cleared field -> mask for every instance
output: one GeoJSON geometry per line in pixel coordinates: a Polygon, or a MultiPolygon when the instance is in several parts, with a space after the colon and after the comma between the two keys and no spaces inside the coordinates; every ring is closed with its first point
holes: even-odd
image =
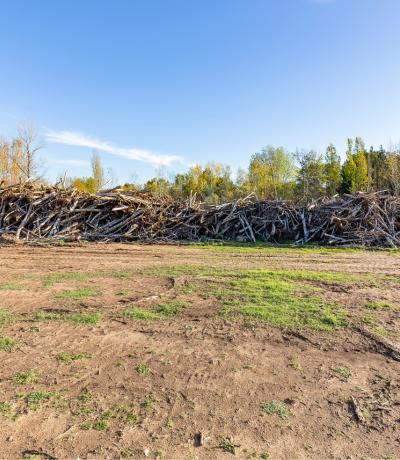
{"type": "Polygon", "coordinates": [[[299,247],[106,244],[20,245],[3,246],[0,250],[0,454],[2,458],[156,458],[233,458],[233,450],[237,458],[397,458],[400,450],[400,363],[395,352],[400,332],[400,252],[387,250],[375,251],[299,247]],[[365,419],[360,423],[350,397],[354,397],[365,419]],[[200,431],[205,441],[201,447],[196,445],[200,431]]]}

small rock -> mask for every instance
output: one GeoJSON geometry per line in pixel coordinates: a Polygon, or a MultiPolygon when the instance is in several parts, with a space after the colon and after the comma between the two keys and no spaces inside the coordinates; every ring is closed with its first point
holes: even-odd
{"type": "Polygon", "coordinates": [[[147,447],[144,451],[144,454],[147,458],[149,455],[149,450],[147,447]]]}
{"type": "Polygon", "coordinates": [[[9,442],[13,441],[13,437],[11,436],[7,438],[7,441],[11,441],[9,442]]]}

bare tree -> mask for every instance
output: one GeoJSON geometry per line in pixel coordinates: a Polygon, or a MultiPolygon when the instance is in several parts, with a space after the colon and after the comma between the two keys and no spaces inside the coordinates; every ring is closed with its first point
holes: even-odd
{"type": "Polygon", "coordinates": [[[101,164],[101,160],[96,147],[95,149],[94,147],[91,161],[92,169],[92,174],[94,182],[94,191],[97,192],[105,184],[104,171],[104,170],[101,164]]]}
{"type": "Polygon", "coordinates": [[[25,180],[32,179],[42,179],[45,172],[44,161],[43,159],[39,157],[39,151],[45,147],[45,138],[41,136],[37,127],[32,121],[24,121],[16,124],[16,128],[19,136],[18,140],[21,142],[22,155],[20,159],[11,158],[14,163],[21,171],[25,180]]]}
{"type": "Polygon", "coordinates": [[[109,183],[113,186],[111,187],[117,187],[118,185],[119,180],[117,175],[115,171],[112,167],[107,167],[107,174],[106,172],[105,182],[112,181],[109,183]]]}

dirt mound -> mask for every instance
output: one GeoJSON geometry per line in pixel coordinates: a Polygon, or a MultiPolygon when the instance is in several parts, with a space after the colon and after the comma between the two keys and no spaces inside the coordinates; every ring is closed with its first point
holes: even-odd
{"type": "Polygon", "coordinates": [[[24,242],[15,237],[15,235],[11,234],[2,234],[4,235],[0,236],[0,245],[20,245],[24,242]]]}

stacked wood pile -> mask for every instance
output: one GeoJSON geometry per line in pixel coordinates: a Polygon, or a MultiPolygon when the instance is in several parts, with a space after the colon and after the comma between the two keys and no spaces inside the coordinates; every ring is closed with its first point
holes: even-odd
{"type": "Polygon", "coordinates": [[[35,186],[29,182],[0,189],[0,234],[13,234],[16,238],[30,240],[61,239],[68,241],[81,239],[100,242],[138,240],[147,242],[184,240],[198,241],[235,239],[241,241],[253,241],[260,240],[275,243],[289,240],[304,244],[311,241],[332,244],[388,245],[400,249],[400,199],[385,193],[346,195],[342,198],[323,198],[300,206],[291,201],[267,200],[258,200],[255,195],[217,205],[207,205],[198,201],[195,196],[182,201],[166,196],[158,196],[146,191],[123,193],[120,189],[116,189],[90,194],[75,189],[55,186],[50,188],[35,186]]]}

